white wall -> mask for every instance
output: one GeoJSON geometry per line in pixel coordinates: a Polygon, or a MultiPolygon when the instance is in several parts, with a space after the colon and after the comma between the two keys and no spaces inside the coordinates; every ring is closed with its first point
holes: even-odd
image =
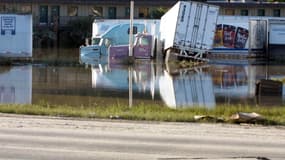
{"type": "Polygon", "coordinates": [[[27,15],[5,14],[0,14],[0,56],[9,57],[32,57],[32,32],[33,34],[32,27],[32,15],[27,15]]]}

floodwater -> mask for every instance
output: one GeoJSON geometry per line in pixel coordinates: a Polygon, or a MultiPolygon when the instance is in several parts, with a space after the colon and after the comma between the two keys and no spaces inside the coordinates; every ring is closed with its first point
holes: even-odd
{"type": "Polygon", "coordinates": [[[106,105],[129,104],[130,97],[133,104],[151,104],[166,105],[172,108],[199,106],[214,107],[218,104],[249,104],[265,106],[281,105],[285,106],[285,64],[280,65],[252,64],[248,61],[228,63],[212,62],[191,68],[183,69],[172,68],[156,61],[144,60],[137,61],[134,65],[130,66],[114,64],[73,65],[79,63],[79,51],[76,49],[34,49],[34,58],[37,63],[29,64],[16,63],[10,66],[0,66],[0,103],[36,104],[46,103],[53,104],[65,104],[77,106],[91,106],[106,105]],[[261,79],[270,79],[283,81],[282,95],[278,96],[255,96],[256,84],[261,79]],[[52,61],[64,61],[63,65],[50,65],[46,64],[47,60],[52,61]]]}

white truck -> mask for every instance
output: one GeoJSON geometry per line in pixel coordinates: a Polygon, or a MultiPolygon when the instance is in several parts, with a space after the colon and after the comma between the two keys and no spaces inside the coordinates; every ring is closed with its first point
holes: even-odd
{"type": "Polygon", "coordinates": [[[33,35],[32,26],[32,15],[30,14],[22,14],[24,15],[16,14],[0,14],[0,46],[0,57],[7,57],[9,58],[14,57],[19,58],[17,57],[22,57],[27,58],[32,57],[32,33],[33,35]]]}
{"type": "MultiPolygon", "coordinates": [[[[130,24],[130,20],[124,19],[118,20],[100,20],[94,21],[92,29],[92,44],[90,45],[80,47],[80,58],[82,62],[86,62],[91,63],[101,61],[100,63],[103,63],[108,55],[108,50],[110,46],[125,45],[129,44],[129,36],[130,24]]],[[[134,36],[139,33],[147,32],[153,35],[152,46],[155,46],[155,40],[159,34],[158,30],[159,26],[159,20],[151,20],[135,19],[133,25],[133,32],[134,36]]],[[[153,58],[155,53],[155,48],[153,47],[150,58],[153,58]]]]}
{"type": "Polygon", "coordinates": [[[215,32],[217,20],[219,12],[219,7],[217,6],[211,5],[204,3],[189,1],[178,1],[171,9],[162,16],[160,24],[160,34],[161,40],[163,44],[163,51],[166,55],[166,61],[168,61],[169,55],[174,53],[179,56],[187,57],[202,60],[204,61],[203,54],[208,52],[213,47],[213,43],[215,32]]]}

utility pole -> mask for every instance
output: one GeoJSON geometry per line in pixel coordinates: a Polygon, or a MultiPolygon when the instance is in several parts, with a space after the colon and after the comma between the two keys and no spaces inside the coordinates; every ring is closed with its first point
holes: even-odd
{"type": "Polygon", "coordinates": [[[128,73],[129,79],[129,107],[132,107],[133,103],[133,93],[132,82],[133,72],[132,74],[133,70],[132,65],[130,65],[131,62],[132,64],[133,58],[133,21],[134,15],[133,17],[134,7],[134,1],[132,0],[130,2],[130,24],[129,41],[129,55],[128,60],[129,58],[129,65],[128,69],[129,75],[128,73]]]}
{"type": "Polygon", "coordinates": [[[134,12],[133,14],[134,10],[134,1],[132,0],[130,2],[130,25],[129,40],[129,58],[132,58],[133,54],[133,26],[134,12]]]}

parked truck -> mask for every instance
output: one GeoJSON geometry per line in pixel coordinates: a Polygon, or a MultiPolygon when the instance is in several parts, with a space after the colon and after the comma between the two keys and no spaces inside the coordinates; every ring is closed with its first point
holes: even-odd
{"type": "MultiPolygon", "coordinates": [[[[111,27],[104,33],[102,35],[96,36],[92,38],[92,43],[91,45],[83,46],[80,47],[80,56],[81,60],[85,61],[89,59],[92,60],[100,60],[105,61],[108,55],[108,50],[110,46],[123,45],[128,44],[129,42],[129,35],[130,27],[129,23],[125,23],[123,24],[118,24],[111,27]]],[[[143,32],[145,28],[144,24],[140,24],[137,23],[133,24],[133,33],[134,35],[140,32],[141,33],[143,32]]]]}
{"type": "MultiPolygon", "coordinates": [[[[153,45],[152,40],[153,42],[153,36],[150,34],[140,33],[135,36],[135,39],[133,49],[133,56],[134,58],[145,59],[149,59],[151,58],[151,54],[153,49],[153,45]]],[[[123,63],[127,61],[129,57],[129,45],[117,45],[115,46],[111,46],[110,45],[108,53],[109,52],[108,58],[109,64],[123,63]]]]}
{"type": "Polygon", "coordinates": [[[178,1],[171,9],[162,16],[160,24],[160,34],[161,40],[163,44],[163,51],[166,55],[166,62],[170,54],[175,54],[179,56],[187,57],[192,58],[204,60],[203,58],[203,54],[208,52],[213,47],[213,43],[216,25],[219,11],[219,7],[217,6],[207,4],[198,2],[186,1],[178,1]]]}
{"type": "MultiPolygon", "coordinates": [[[[119,20],[95,20],[93,24],[92,31],[92,44],[90,45],[80,47],[80,59],[83,61],[89,61],[92,63],[91,61],[106,60],[108,55],[108,50],[110,46],[125,45],[129,44],[129,36],[130,24],[130,20],[124,19],[119,20]]],[[[152,35],[152,43],[156,42],[155,40],[158,36],[159,32],[159,28],[160,20],[147,20],[139,19],[141,20],[135,19],[133,25],[133,34],[135,40],[135,34],[146,32],[152,35]]],[[[150,54],[149,58],[154,57],[154,47],[150,54]]],[[[152,46],[156,46],[153,43],[152,46]]]]}

